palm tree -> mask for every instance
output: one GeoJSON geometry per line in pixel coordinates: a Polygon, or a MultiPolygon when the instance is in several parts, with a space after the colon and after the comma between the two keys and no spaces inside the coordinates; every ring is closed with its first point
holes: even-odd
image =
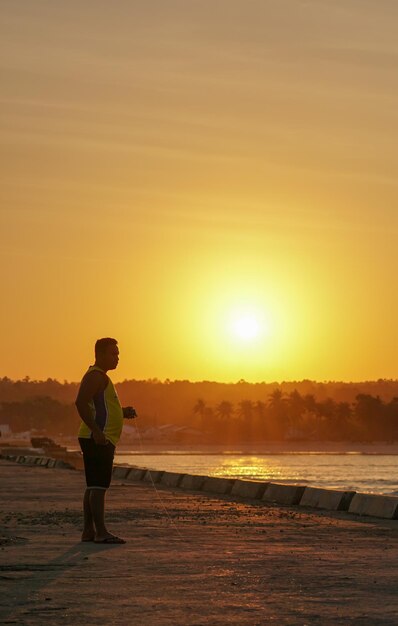
{"type": "Polygon", "coordinates": [[[243,400],[239,403],[238,408],[238,415],[243,419],[249,422],[252,420],[254,408],[253,402],[249,400],[243,400]]]}
{"type": "Polygon", "coordinates": [[[266,410],[266,403],[261,401],[257,401],[254,406],[254,411],[257,416],[258,416],[259,420],[263,420],[265,418],[266,410]]]}
{"type": "Polygon", "coordinates": [[[254,405],[254,414],[255,418],[254,423],[254,429],[257,439],[268,438],[267,425],[267,419],[266,421],[267,413],[267,407],[266,403],[261,401],[257,401],[254,405]]]}
{"type": "Polygon", "coordinates": [[[315,439],[317,437],[318,421],[319,418],[318,413],[318,405],[315,398],[313,394],[307,394],[303,396],[303,411],[301,416],[302,420],[302,427],[305,435],[311,439],[315,439]]]}
{"type": "Polygon", "coordinates": [[[235,425],[235,420],[231,419],[234,412],[234,408],[232,403],[228,401],[222,401],[216,406],[215,410],[217,418],[215,426],[216,435],[225,444],[230,443],[236,438],[235,425]]]}
{"type": "Polygon", "coordinates": [[[200,420],[200,425],[203,430],[205,426],[205,416],[207,409],[206,405],[203,399],[198,399],[194,407],[193,406],[193,411],[195,415],[199,416],[200,420]]]}
{"type": "Polygon", "coordinates": [[[318,415],[317,428],[318,436],[323,440],[333,439],[335,430],[335,423],[336,411],[337,403],[331,398],[327,398],[327,399],[317,404],[317,409],[318,415]]]}
{"type": "Polygon", "coordinates": [[[386,405],[385,410],[385,424],[384,428],[386,433],[386,440],[393,442],[397,441],[398,431],[398,397],[393,397],[391,401],[386,405]]]}
{"type": "Polygon", "coordinates": [[[269,399],[269,404],[270,408],[274,409],[279,409],[284,405],[285,401],[283,397],[283,392],[278,388],[277,388],[270,394],[269,399]]]}
{"type": "Polygon", "coordinates": [[[314,413],[315,414],[317,410],[317,403],[315,398],[314,395],[310,394],[306,394],[303,399],[306,410],[310,413],[314,413]]]}
{"type": "Polygon", "coordinates": [[[301,428],[302,415],[304,411],[305,405],[304,399],[296,389],[290,393],[286,401],[288,406],[288,412],[290,425],[292,428],[299,429],[301,428]]]}
{"type": "Polygon", "coordinates": [[[226,420],[230,419],[234,411],[234,408],[232,403],[228,401],[221,401],[216,407],[216,413],[218,417],[222,420],[226,420]]]}
{"type": "Polygon", "coordinates": [[[270,411],[270,415],[273,420],[273,435],[278,439],[282,438],[283,439],[285,438],[287,423],[287,411],[286,402],[282,392],[278,387],[270,395],[268,401],[270,411]]]}
{"type": "Polygon", "coordinates": [[[378,396],[375,397],[368,394],[358,394],[356,397],[355,416],[359,423],[359,425],[365,439],[372,441],[376,440],[381,436],[380,427],[382,424],[385,411],[385,405],[382,399],[378,396]]]}
{"type": "Polygon", "coordinates": [[[335,428],[334,437],[338,439],[347,439],[350,435],[351,426],[350,422],[352,417],[352,408],[350,403],[342,401],[337,404],[335,416],[335,428]]]}
{"type": "Polygon", "coordinates": [[[251,440],[253,435],[253,425],[254,405],[252,401],[248,400],[242,400],[238,406],[238,415],[241,420],[241,435],[244,439],[251,440]]]}

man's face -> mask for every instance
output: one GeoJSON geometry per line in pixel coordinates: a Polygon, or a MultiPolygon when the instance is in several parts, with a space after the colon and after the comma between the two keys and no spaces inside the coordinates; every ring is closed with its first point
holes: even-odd
{"type": "Polygon", "coordinates": [[[114,369],[117,367],[119,359],[119,350],[117,345],[111,345],[109,346],[108,346],[104,354],[104,359],[106,363],[107,369],[114,369]]]}

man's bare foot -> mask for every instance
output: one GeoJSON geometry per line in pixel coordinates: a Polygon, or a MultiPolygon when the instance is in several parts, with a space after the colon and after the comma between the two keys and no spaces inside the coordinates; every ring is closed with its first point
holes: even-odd
{"type": "Polygon", "coordinates": [[[94,529],[92,530],[84,530],[81,537],[81,541],[84,542],[90,542],[94,541],[95,537],[95,534],[94,529]]]}
{"type": "Polygon", "coordinates": [[[106,535],[101,537],[101,536],[96,537],[95,536],[94,543],[105,544],[125,544],[126,542],[125,540],[110,533],[106,535]]]}

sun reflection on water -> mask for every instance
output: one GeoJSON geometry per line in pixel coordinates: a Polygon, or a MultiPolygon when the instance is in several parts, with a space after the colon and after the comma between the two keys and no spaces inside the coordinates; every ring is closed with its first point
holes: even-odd
{"type": "Polygon", "coordinates": [[[238,457],[236,456],[228,459],[224,459],[213,473],[213,475],[234,478],[240,477],[241,478],[257,480],[267,480],[280,478],[284,472],[282,466],[277,462],[273,462],[267,459],[256,457],[238,457]]]}

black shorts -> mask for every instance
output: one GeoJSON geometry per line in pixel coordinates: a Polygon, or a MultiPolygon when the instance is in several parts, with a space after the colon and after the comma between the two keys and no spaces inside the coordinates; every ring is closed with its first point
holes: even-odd
{"type": "Polygon", "coordinates": [[[87,487],[96,488],[107,489],[110,485],[112,474],[113,462],[115,447],[110,441],[105,445],[100,445],[96,444],[93,438],[78,438],[83,455],[86,481],[87,487]]]}

